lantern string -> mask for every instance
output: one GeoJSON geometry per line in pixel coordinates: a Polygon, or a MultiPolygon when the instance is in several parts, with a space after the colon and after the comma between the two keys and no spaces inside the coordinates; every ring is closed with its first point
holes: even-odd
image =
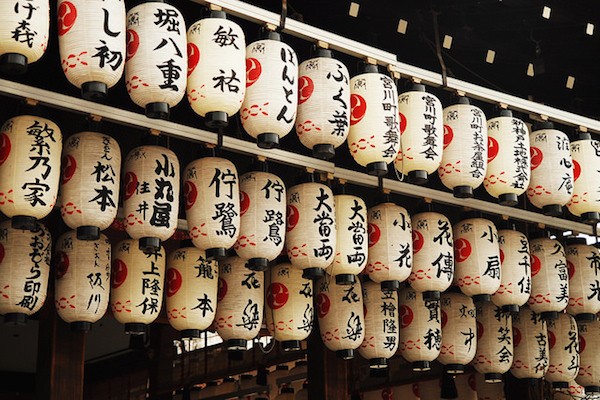
{"type": "Polygon", "coordinates": [[[285,25],[287,16],[287,0],[282,0],[282,7],[280,16],[279,31],[283,31],[285,29],[285,25]]]}
{"type": "Polygon", "coordinates": [[[447,87],[447,69],[443,57],[441,49],[439,27],[438,16],[441,12],[432,8],[431,10],[433,18],[433,24],[435,39],[435,50],[441,69],[442,81],[443,87],[447,87]]]}
{"type": "MultiPolygon", "coordinates": [[[[273,326],[273,334],[271,342],[269,345],[263,347],[263,346],[259,339],[255,339],[261,352],[264,354],[268,354],[274,350],[276,341],[275,338],[275,321],[274,310],[270,307],[266,307],[268,308],[271,315],[271,319],[273,326]]],[[[273,278],[272,273],[273,268],[269,268],[268,272],[269,276],[269,284],[271,284],[273,278]]],[[[268,327],[268,320],[267,322],[267,329],[268,327]]]]}

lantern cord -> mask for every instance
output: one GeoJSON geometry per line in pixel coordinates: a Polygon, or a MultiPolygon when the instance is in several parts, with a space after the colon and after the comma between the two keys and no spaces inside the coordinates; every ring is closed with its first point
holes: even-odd
{"type": "MultiPolygon", "coordinates": [[[[273,324],[273,334],[271,342],[269,345],[263,347],[262,343],[261,343],[259,338],[256,343],[257,343],[260,350],[263,354],[268,354],[274,350],[276,341],[274,336],[275,330],[275,321],[274,310],[268,306],[271,317],[271,320],[273,324]]],[[[269,268],[268,272],[269,276],[269,285],[272,281],[272,268],[269,268]]],[[[267,319],[267,329],[268,327],[268,321],[267,319]]]]}
{"type": "Polygon", "coordinates": [[[287,10],[288,6],[287,4],[287,0],[282,0],[282,7],[280,16],[279,31],[283,31],[285,29],[285,25],[287,16],[287,10]]]}
{"type": "Polygon", "coordinates": [[[447,69],[443,57],[441,48],[438,18],[440,11],[436,10],[432,8],[431,10],[433,18],[433,24],[435,39],[435,49],[438,60],[440,64],[442,77],[442,83],[444,87],[447,87],[447,69]]]}
{"type": "Polygon", "coordinates": [[[216,147],[220,149],[221,148],[223,147],[223,134],[224,136],[223,128],[219,128],[217,138],[217,142],[216,147]]]}

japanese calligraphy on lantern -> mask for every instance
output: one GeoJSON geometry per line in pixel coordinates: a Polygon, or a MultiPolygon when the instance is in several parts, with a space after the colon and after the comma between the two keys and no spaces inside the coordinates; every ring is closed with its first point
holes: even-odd
{"type": "Polygon", "coordinates": [[[513,362],[514,345],[517,340],[522,340],[520,336],[513,337],[512,319],[511,314],[503,312],[501,308],[490,302],[482,302],[477,305],[476,325],[477,323],[477,347],[475,356],[473,360],[473,365],[476,371],[485,375],[486,382],[498,382],[502,380],[502,374],[509,370],[513,362]]]}
{"type": "Polygon", "coordinates": [[[532,281],[530,298],[528,303],[532,311],[537,313],[552,312],[558,312],[564,310],[568,304],[569,298],[568,271],[566,257],[563,246],[556,240],[545,238],[540,238],[530,241],[531,261],[531,273],[532,281]]]}
{"type": "Polygon", "coordinates": [[[590,166],[598,163],[600,156],[600,141],[593,140],[584,134],[580,134],[579,139],[571,143],[571,154],[573,162],[573,193],[571,198],[567,205],[570,212],[577,216],[581,216],[583,220],[592,223],[596,220],[596,216],[590,213],[600,212],[600,186],[599,188],[600,173],[598,169],[590,166]]]}
{"type": "Polygon", "coordinates": [[[441,320],[442,338],[440,353],[438,360],[450,370],[459,373],[464,371],[464,366],[471,362],[476,353],[477,342],[476,331],[476,310],[472,299],[461,293],[444,293],[441,297],[441,310],[442,316],[441,320]]]}
{"type": "Polygon", "coordinates": [[[569,278],[569,301],[567,307],[567,312],[572,315],[589,319],[600,311],[600,251],[595,247],[591,245],[587,245],[584,238],[578,239],[568,239],[566,249],[567,270],[569,278]]]}
{"type": "Polygon", "coordinates": [[[598,386],[600,379],[598,372],[600,367],[600,360],[597,356],[597,349],[600,344],[600,320],[580,322],[578,325],[579,331],[579,344],[580,366],[576,381],[579,385],[593,389],[598,386]]]}
{"type": "Polygon", "coordinates": [[[540,315],[526,307],[521,309],[519,314],[513,316],[514,356],[512,367],[510,369],[511,373],[518,378],[540,378],[544,376],[548,370],[549,364],[549,348],[546,322],[542,319],[540,315]]]}
{"type": "Polygon", "coordinates": [[[579,368],[579,341],[577,325],[574,318],[568,314],[561,312],[556,320],[552,320],[547,323],[549,350],[549,365],[548,370],[544,378],[548,381],[553,383],[553,387],[563,386],[567,385],[577,377],[579,368]]]}
{"type": "Polygon", "coordinates": [[[498,232],[498,237],[501,265],[501,281],[499,289],[492,296],[492,301],[499,307],[514,305],[520,306],[525,304],[529,298],[531,290],[531,272],[529,248],[529,243],[526,236],[517,230],[503,229],[498,232]]]}
{"type": "Polygon", "coordinates": [[[350,274],[357,275],[363,270],[367,262],[368,246],[367,217],[367,207],[363,200],[356,196],[344,194],[334,195],[337,230],[337,249],[333,263],[328,267],[327,272],[331,275],[350,274]]]}

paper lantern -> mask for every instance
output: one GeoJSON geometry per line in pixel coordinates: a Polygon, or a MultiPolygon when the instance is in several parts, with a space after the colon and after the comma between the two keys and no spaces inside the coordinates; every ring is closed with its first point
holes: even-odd
{"type": "Polygon", "coordinates": [[[194,247],[188,247],[172,251],[167,260],[166,283],[166,307],[169,324],[175,329],[181,332],[183,338],[200,338],[200,332],[209,328],[213,321],[216,312],[219,271],[217,262],[207,260],[203,251],[194,247]]]}
{"type": "Polygon", "coordinates": [[[77,238],[83,240],[95,240],[99,238],[101,230],[108,228],[112,223],[117,215],[119,195],[121,159],[121,152],[117,141],[109,136],[96,132],[81,132],[70,137],[65,141],[62,159],[62,166],[60,206],[62,219],[70,228],[77,230],[77,238]]]}
{"type": "Polygon", "coordinates": [[[335,205],[333,193],[329,187],[323,184],[314,182],[308,182],[295,185],[287,191],[287,213],[286,240],[285,244],[288,257],[294,267],[304,270],[304,276],[308,278],[315,278],[323,275],[325,269],[333,262],[336,252],[336,238],[335,205]]]}
{"type": "Polygon", "coordinates": [[[0,225],[0,314],[4,315],[4,322],[8,324],[22,325],[27,322],[28,317],[39,311],[45,302],[50,268],[51,240],[50,233],[43,224],[37,223],[32,231],[13,229],[10,221],[2,221],[0,225]]]}
{"type": "Polygon", "coordinates": [[[36,220],[44,218],[51,212],[55,204],[58,190],[60,171],[60,157],[62,145],[62,136],[59,127],[53,122],[47,119],[31,115],[24,115],[11,118],[1,127],[0,138],[0,210],[3,214],[12,219],[12,227],[20,229],[36,230],[36,220]]]}
{"type": "Polygon", "coordinates": [[[174,152],[161,146],[142,146],[131,150],[125,159],[123,185],[123,213],[125,217],[125,230],[134,239],[139,239],[140,250],[150,253],[157,251],[161,248],[161,242],[167,240],[174,234],[177,227],[179,206],[179,161],[174,152]]]}
{"type": "Polygon", "coordinates": [[[537,126],[530,136],[531,168],[531,178],[527,194],[530,202],[536,207],[542,209],[546,215],[557,216],[562,215],[562,206],[568,203],[574,193],[573,176],[573,166],[568,135],[554,128],[552,123],[547,122],[537,126]]]}
{"type": "Polygon", "coordinates": [[[461,198],[473,197],[473,190],[482,184],[486,175],[487,145],[488,136],[486,119],[485,115],[481,109],[470,104],[466,97],[460,97],[457,104],[444,108],[443,112],[444,130],[444,141],[442,159],[438,172],[442,183],[449,189],[453,190],[454,196],[461,198]]]}
{"type": "MultiPolygon", "coordinates": [[[[45,52],[48,44],[50,17],[49,0],[30,0],[24,3],[5,1],[0,3],[0,44],[0,71],[11,74],[22,74],[26,72],[28,65],[39,60],[45,52]]],[[[68,8],[59,9],[59,33],[72,26],[73,15],[68,8]]]]}
{"type": "Polygon", "coordinates": [[[367,208],[365,202],[360,198],[356,196],[347,194],[336,194],[334,197],[335,207],[337,239],[336,238],[337,249],[333,263],[327,269],[327,273],[335,277],[337,284],[348,284],[355,282],[355,276],[362,272],[367,263],[368,249],[367,218],[367,208]]]}
{"type": "Polygon", "coordinates": [[[276,341],[282,342],[283,351],[293,351],[300,350],[300,341],[305,340],[312,331],[314,311],[313,306],[313,286],[311,281],[302,277],[302,271],[293,267],[289,262],[282,262],[270,269],[266,274],[266,310],[267,328],[276,341]]]}
{"type": "Polygon", "coordinates": [[[478,400],[505,400],[506,398],[504,392],[504,383],[487,383],[483,374],[477,373],[475,375],[476,379],[476,383],[477,395],[478,400]]]}
{"type": "Polygon", "coordinates": [[[576,140],[571,143],[571,154],[573,162],[573,193],[571,198],[567,205],[570,212],[575,215],[580,217],[584,223],[591,224],[596,224],[600,219],[600,199],[597,194],[600,190],[600,172],[595,168],[590,168],[591,165],[597,165],[600,161],[600,141],[591,139],[591,135],[586,132],[579,132],[576,140]]]}
{"type": "Polygon", "coordinates": [[[126,49],[126,13],[124,1],[119,0],[58,0],[58,39],[62,69],[70,83],[81,89],[82,97],[90,100],[106,98],[108,89],[118,82],[123,74],[127,54],[126,49]]]}
{"type": "Polygon", "coordinates": [[[206,251],[207,259],[222,258],[226,257],[226,250],[234,245],[238,238],[240,227],[240,198],[237,169],[233,163],[226,159],[215,157],[205,157],[191,162],[186,168],[184,174],[185,210],[191,238],[195,246],[206,251]]]}
{"type": "Polygon", "coordinates": [[[575,319],[568,314],[564,313],[560,313],[557,319],[548,321],[547,325],[549,346],[549,367],[544,379],[552,384],[553,389],[564,389],[569,388],[569,382],[573,381],[577,376],[579,367],[578,341],[578,331],[575,319]]]}
{"type": "Polygon", "coordinates": [[[219,263],[219,275],[218,298],[215,320],[216,331],[223,340],[227,342],[227,350],[232,351],[246,351],[247,341],[254,339],[258,334],[262,325],[264,298],[264,272],[251,271],[245,268],[245,260],[235,256],[226,258],[219,263]]]}
{"type": "Polygon", "coordinates": [[[186,27],[182,14],[174,7],[166,3],[155,1],[147,1],[130,9],[127,15],[127,43],[125,73],[126,84],[127,90],[133,102],[139,106],[145,108],[146,117],[168,119],[171,108],[178,104],[184,96],[186,87],[186,70],[188,62],[186,48],[186,27]]]}
{"type": "Polygon", "coordinates": [[[564,389],[558,390],[553,393],[553,400],[590,400],[598,397],[592,397],[593,395],[586,396],[584,387],[581,386],[574,381],[570,382],[568,389],[564,389]]]}
{"type": "Polygon", "coordinates": [[[531,290],[531,266],[528,239],[524,234],[514,229],[502,229],[498,231],[501,266],[501,283],[499,288],[492,296],[492,301],[506,312],[518,312],[520,306],[526,304],[529,299],[531,290]]]}
{"type": "Polygon", "coordinates": [[[469,218],[459,222],[453,227],[455,265],[454,282],[464,294],[473,297],[474,301],[487,301],[499,289],[501,281],[500,259],[498,235],[495,225],[489,220],[482,218],[469,218]]]}
{"type": "Polygon", "coordinates": [[[214,128],[224,127],[228,125],[228,118],[238,112],[244,97],[246,89],[244,78],[246,73],[245,62],[245,50],[246,44],[244,32],[239,25],[232,21],[226,19],[226,14],[221,11],[211,11],[210,17],[202,19],[191,25],[187,33],[188,68],[187,73],[187,96],[193,111],[206,119],[207,126],[214,128]]]}
{"type": "Polygon", "coordinates": [[[407,287],[400,289],[399,296],[399,318],[400,322],[399,349],[400,353],[405,360],[411,363],[414,371],[425,371],[429,370],[431,361],[437,358],[440,353],[442,337],[441,326],[440,306],[439,301],[425,300],[413,289],[407,287]]]}
{"type": "Polygon", "coordinates": [[[347,68],[343,63],[333,58],[332,51],[325,49],[317,49],[313,57],[300,64],[298,86],[299,90],[298,111],[296,122],[296,132],[301,143],[306,147],[312,150],[314,156],[321,159],[329,159],[335,156],[335,149],[345,141],[349,133],[350,115],[350,98],[349,75],[347,68]]]}
{"type": "Polygon", "coordinates": [[[350,100],[351,108],[348,144],[351,155],[357,163],[366,168],[369,175],[382,176],[388,173],[387,165],[395,159],[400,147],[400,128],[398,118],[397,89],[395,83],[389,76],[379,73],[376,65],[364,64],[362,73],[350,79],[350,100]]]}
{"type": "Polygon", "coordinates": [[[269,149],[279,146],[279,139],[287,135],[295,125],[298,100],[298,65],[296,53],[290,46],[282,42],[279,33],[273,32],[266,32],[264,39],[249,44],[246,48],[246,93],[241,108],[240,117],[243,128],[251,136],[256,139],[259,147],[269,149]]]}
{"type": "Polygon", "coordinates": [[[489,383],[495,383],[502,382],[502,375],[510,369],[513,362],[513,356],[514,348],[512,321],[511,314],[503,312],[501,308],[490,302],[484,302],[477,305],[477,347],[475,356],[473,361],[473,365],[476,371],[484,375],[484,380],[489,383]]]}
{"type": "Polygon", "coordinates": [[[321,337],[326,347],[335,353],[344,360],[353,359],[355,350],[361,345],[365,337],[365,325],[363,299],[360,280],[350,285],[338,285],[330,281],[326,276],[316,283],[318,289],[317,304],[317,312],[321,337]]]}
{"type": "Polygon", "coordinates": [[[112,251],[111,289],[110,304],[113,315],[118,322],[125,325],[125,332],[134,335],[144,334],[147,325],[155,321],[161,311],[164,286],[165,264],[165,252],[162,247],[151,254],[147,254],[140,250],[139,240],[131,239],[120,241],[112,251]]]}
{"type": "Polygon", "coordinates": [[[92,323],[96,322],[102,318],[107,310],[109,299],[111,259],[111,247],[108,238],[102,234],[97,240],[79,240],[75,231],[71,231],[62,235],[57,242],[55,272],[55,306],[58,314],[66,322],[71,324],[71,329],[75,331],[90,331],[92,323]]]}
{"type": "Polygon", "coordinates": [[[441,298],[441,310],[442,316],[441,321],[442,333],[442,337],[440,353],[437,360],[445,366],[445,372],[452,374],[460,374],[464,372],[465,366],[472,361],[476,353],[477,344],[476,329],[476,311],[475,306],[471,298],[461,293],[444,293],[441,298]]]}
{"type": "Polygon", "coordinates": [[[530,241],[531,259],[531,271],[532,279],[531,294],[528,303],[532,311],[541,314],[543,318],[557,318],[557,313],[564,310],[568,304],[569,298],[568,272],[564,248],[557,240],[546,238],[538,238],[530,241]]]}
{"type": "Polygon", "coordinates": [[[283,181],[276,175],[266,172],[247,172],[241,176],[239,188],[240,196],[240,216],[239,235],[234,247],[235,251],[241,258],[248,260],[247,267],[254,270],[267,270],[269,261],[274,260],[282,251],[284,247],[286,210],[286,191],[283,181]]]}
{"type": "Polygon", "coordinates": [[[413,249],[411,223],[410,217],[406,209],[393,203],[387,198],[381,203],[368,209],[368,229],[369,239],[368,260],[366,271],[370,279],[381,284],[383,290],[398,290],[400,282],[407,280],[412,270],[412,257],[413,249]]]}
{"type": "Polygon", "coordinates": [[[513,315],[514,358],[510,371],[512,375],[519,379],[539,379],[543,377],[548,370],[549,364],[549,348],[546,323],[539,314],[527,307],[523,307],[518,314],[513,315]]]}
{"type": "Polygon", "coordinates": [[[408,176],[409,181],[418,184],[425,184],[428,180],[428,175],[433,173],[439,168],[442,158],[444,125],[443,124],[443,109],[440,100],[432,94],[426,93],[425,86],[420,84],[413,84],[410,90],[401,94],[398,99],[398,108],[400,119],[401,146],[394,163],[395,169],[404,175],[408,176]]]}
{"type": "Polygon", "coordinates": [[[499,204],[507,206],[514,206],[518,204],[518,196],[524,193],[528,188],[530,177],[530,148],[528,127],[522,120],[513,117],[512,112],[508,110],[500,110],[500,116],[488,120],[488,138],[487,145],[488,149],[487,168],[484,180],[484,187],[489,194],[498,200],[499,204]]]}
{"type": "Polygon", "coordinates": [[[600,310],[600,278],[598,278],[598,273],[600,269],[600,250],[593,246],[587,245],[585,238],[568,238],[566,250],[567,269],[569,278],[569,301],[566,309],[568,313],[574,316],[579,321],[588,321],[596,319],[596,315],[600,310]]]}
{"type": "Polygon", "coordinates": [[[586,394],[596,394],[600,393],[600,357],[598,357],[598,349],[600,345],[600,321],[581,322],[578,326],[579,330],[579,344],[580,366],[578,375],[575,379],[577,383],[585,388],[586,394]]]}

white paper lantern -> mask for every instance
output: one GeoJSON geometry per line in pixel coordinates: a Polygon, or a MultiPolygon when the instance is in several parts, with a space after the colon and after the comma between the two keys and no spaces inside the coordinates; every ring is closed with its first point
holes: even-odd
{"type": "Polygon", "coordinates": [[[279,34],[275,32],[267,32],[265,39],[251,43],[246,48],[246,93],[241,108],[240,117],[243,128],[251,136],[256,139],[258,147],[270,149],[279,146],[279,139],[287,135],[295,125],[298,100],[298,64],[296,52],[288,45],[282,42],[279,34]]]}
{"type": "Polygon", "coordinates": [[[554,392],[553,400],[590,400],[593,398],[592,395],[586,396],[584,387],[581,386],[574,381],[569,382],[569,389],[562,389],[554,392]]]}
{"type": "Polygon", "coordinates": [[[486,383],[484,374],[476,373],[476,378],[477,400],[505,400],[506,398],[504,392],[504,383],[486,383]]]}
{"type": "Polygon", "coordinates": [[[170,254],[167,260],[166,283],[166,307],[169,324],[175,329],[181,332],[182,337],[196,338],[200,336],[200,332],[208,329],[213,322],[217,306],[217,298],[219,271],[217,262],[207,260],[203,251],[194,247],[188,247],[176,250],[170,254]]]}
{"type": "Polygon", "coordinates": [[[245,50],[246,44],[244,32],[239,25],[232,21],[226,19],[226,14],[221,11],[211,11],[210,17],[202,19],[191,25],[187,33],[188,68],[187,73],[187,94],[191,107],[199,115],[206,118],[206,125],[212,128],[226,127],[228,123],[228,118],[239,111],[246,91],[245,76],[246,72],[245,63],[245,50]]]}
{"type": "Polygon", "coordinates": [[[37,223],[32,231],[13,229],[10,221],[2,221],[0,225],[0,314],[4,315],[4,322],[8,324],[21,325],[26,323],[28,317],[39,311],[45,302],[50,268],[51,240],[50,233],[43,224],[37,223]]]}
{"type": "Polygon", "coordinates": [[[569,382],[573,381],[577,376],[579,367],[578,340],[578,331],[575,319],[568,314],[564,313],[560,313],[557,319],[548,321],[547,325],[549,346],[549,367],[544,379],[552,384],[553,389],[564,389],[569,387],[569,382]]]}
{"type": "Polygon", "coordinates": [[[568,271],[564,248],[557,240],[546,238],[538,238],[530,241],[531,261],[531,271],[532,281],[531,294],[528,303],[530,307],[534,312],[539,313],[545,318],[556,318],[558,312],[563,311],[567,307],[569,299],[568,271]]]}
{"type": "Polygon", "coordinates": [[[574,193],[573,176],[573,166],[568,135],[554,128],[552,123],[543,123],[530,135],[531,169],[531,178],[527,194],[530,202],[536,207],[542,209],[546,215],[557,216],[562,215],[562,206],[568,203],[574,193]]]}
{"type": "Polygon", "coordinates": [[[62,69],[70,83],[81,89],[82,97],[90,100],[106,98],[108,89],[118,82],[123,74],[126,55],[126,13],[124,1],[119,0],[58,0],[58,7],[59,21],[58,39],[62,69]]]}
{"type": "Polygon", "coordinates": [[[397,89],[395,83],[389,76],[379,73],[376,65],[366,64],[363,73],[353,77],[350,81],[351,104],[350,127],[348,139],[348,144],[351,155],[357,163],[366,168],[369,175],[383,176],[388,172],[387,165],[395,160],[400,147],[400,132],[397,97],[397,89]]]}
{"type": "Polygon", "coordinates": [[[523,307],[518,314],[513,315],[514,360],[510,370],[511,374],[519,379],[539,379],[543,377],[548,370],[549,364],[549,348],[546,323],[539,314],[527,307],[523,307]]]}
{"type": "Polygon", "coordinates": [[[107,309],[109,301],[111,258],[111,247],[108,238],[101,234],[97,240],[79,240],[75,231],[71,231],[62,235],[57,241],[56,254],[57,261],[55,271],[55,304],[57,313],[66,322],[71,324],[71,329],[75,331],[89,331],[92,325],[103,317],[107,309]]]}
{"type": "Polygon", "coordinates": [[[432,94],[426,93],[424,85],[414,84],[410,90],[401,94],[398,99],[398,109],[400,117],[400,125],[401,143],[400,150],[394,162],[395,169],[404,175],[407,175],[410,181],[417,184],[425,184],[428,179],[428,175],[433,173],[439,168],[442,158],[444,133],[443,110],[440,100],[432,94]]]}
{"type": "Polygon", "coordinates": [[[452,374],[460,374],[464,372],[465,366],[472,361],[476,353],[477,344],[476,311],[475,306],[471,298],[461,293],[444,293],[441,298],[441,305],[442,319],[441,323],[442,331],[442,339],[440,353],[437,360],[445,366],[445,372],[452,374]]]}
{"type": "Polygon", "coordinates": [[[219,263],[219,283],[217,309],[215,319],[216,331],[223,340],[227,342],[227,349],[231,351],[246,351],[247,341],[254,339],[258,334],[262,324],[264,300],[264,272],[251,271],[245,268],[245,261],[237,256],[226,258],[219,263]]]}
{"type": "Polygon", "coordinates": [[[489,300],[491,295],[499,289],[501,281],[500,256],[499,250],[498,235],[495,225],[489,220],[482,218],[470,218],[461,221],[453,227],[455,263],[454,282],[464,294],[473,297],[475,301],[489,300]]]}
{"type": "Polygon", "coordinates": [[[566,253],[567,267],[569,279],[569,302],[566,310],[570,314],[575,316],[578,321],[588,321],[596,319],[596,315],[600,310],[600,279],[598,275],[600,268],[600,250],[592,245],[586,245],[586,238],[568,238],[567,241],[566,253]]]}
{"type": "Polygon", "coordinates": [[[422,292],[425,299],[435,300],[440,298],[440,293],[449,288],[453,280],[454,268],[454,259],[452,227],[448,218],[439,213],[429,211],[413,215],[411,219],[412,225],[413,251],[413,263],[411,275],[408,280],[412,288],[418,292],[422,292]]]}
{"type": "Polygon", "coordinates": [[[365,322],[362,290],[360,280],[350,285],[338,285],[330,281],[329,277],[324,277],[316,283],[318,289],[317,304],[317,311],[320,335],[326,347],[335,353],[344,360],[353,359],[355,350],[361,345],[365,337],[365,322]]]}
{"type": "Polygon", "coordinates": [[[288,257],[294,267],[304,270],[304,276],[310,278],[318,277],[323,275],[323,270],[333,262],[336,252],[336,238],[337,234],[335,219],[336,212],[333,193],[329,187],[323,184],[314,182],[308,182],[295,185],[287,191],[287,213],[286,240],[285,244],[288,257]]]}
{"type": "Polygon", "coordinates": [[[600,321],[596,320],[597,321],[583,322],[578,325],[579,331],[579,344],[580,366],[576,382],[585,388],[586,394],[596,394],[600,393],[600,357],[598,357],[598,348],[600,348],[600,321]]]}
{"type": "Polygon", "coordinates": [[[397,290],[400,282],[405,281],[410,276],[412,269],[412,256],[413,250],[411,220],[407,210],[387,200],[368,209],[368,229],[369,239],[368,262],[365,270],[371,280],[380,283],[383,290],[397,290]]]}
{"type": "Polygon", "coordinates": [[[400,321],[399,350],[402,357],[411,363],[414,371],[426,371],[430,369],[430,363],[439,356],[442,342],[440,306],[439,301],[425,300],[415,291],[411,288],[405,287],[400,290],[399,295],[399,317],[400,321]]]}
{"type": "Polygon", "coordinates": [[[597,223],[600,219],[600,184],[600,170],[589,166],[596,165],[600,162],[600,141],[591,139],[590,133],[579,132],[576,140],[571,143],[571,154],[573,162],[573,194],[570,200],[567,204],[569,211],[573,214],[580,217],[584,223],[593,224],[597,223]]]}
{"type": "Polygon", "coordinates": [[[521,120],[512,116],[512,112],[508,110],[500,110],[500,116],[488,120],[488,152],[486,176],[484,180],[484,186],[487,192],[498,200],[501,205],[514,206],[518,204],[518,196],[524,193],[528,188],[530,177],[530,152],[529,133],[527,125],[521,120]]]}
{"type": "Polygon", "coordinates": [[[464,198],[473,197],[473,190],[482,184],[486,175],[487,157],[487,125],[485,115],[481,109],[469,104],[469,100],[465,97],[460,97],[457,104],[444,108],[443,112],[444,130],[444,146],[441,164],[438,171],[441,180],[444,185],[453,191],[455,197],[464,198]]]}
{"type": "Polygon", "coordinates": [[[239,235],[234,247],[236,254],[247,261],[247,267],[254,270],[267,270],[269,261],[274,260],[282,251],[284,247],[286,211],[286,191],[283,181],[276,175],[266,172],[249,172],[241,176],[239,188],[240,196],[240,222],[239,235]]]}
{"type": "Polygon", "coordinates": [[[347,68],[343,63],[333,58],[332,51],[325,49],[317,49],[314,57],[300,64],[298,73],[299,77],[298,86],[299,90],[298,111],[296,122],[296,132],[302,144],[311,150],[314,156],[321,159],[329,159],[335,156],[335,148],[339,147],[346,139],[349,133],[350,113],[350,98],[349,75],[347,68]]]}
{"type": "Polygon", "coordinates": [[[514,229],[502,229],[498,231],[501,268],[501,283],[499,288],[492,296],[492,301],[498,306],[502,307],[504,312],[518,312],[520,306],[526,304],[529,299],[531,290],[531,266],[528,239],[524,234],[514,229]]]}
{"type": "Polygon", "coordinates": [[[368,249],[367,218],[367,208],[365,202],[360,198],[356,196],[347,194],[338,194],[334,196],[335,205],[337,240],[336,238],[337,249],[333,263],[327,269],[327,273],[335,277],[337,284],[345,284],[355,282],[355,276],[362,272],[367,263],[368,249]]]}
{"type": "Polygon", "coordinates": [[[508,313],[503,313],[501,308],[490,302],[483,302],[477,305],[477,345],[476,354],[473,361],[473,365],[476,371],[484,375],[484,381],[491,383],[495,383],[502,382],[502,375],[510,369],[513,362],[514,343],[513,338],[513,328],[511,315],[508,313]]]}
{"type": "Polygon", "coordinates": [[[60,186],[61,193],[60,200],[61,215],[64,222],[72,229],[76,229],[78,239],[87,240],[95,240],[99,238],[100,231],[109,227],[117,215],[119,195],[121,159],[121,152],[117,141],[107,135],[95,132],[81,132],[70,137],[65,141],[62,159],[62,170],[60,186]]]}
{"type": "Polygon", "coordinates": [[[165,264],[165,252],[162,247],[151,254],[146,254],[140,250],[138,240],[128,239],[120,242],[113,248],[112,255],[111,286],[110,304],[112,313],[116,320],[125,325],[125,333],[136,335],[144,334],[147,325],[155,321],[161,311],[164,286],[165,264]]]}
{"type": "Polygon", "coordinates": [[[233,163],[227,159],[216,157],[206,157],[190,162],[184,172],[185,211],[191,238],[195,246],[206,251],[206,257],[209,259],[225,257],[227,249],[233,246],[238,238],[240,227],[240,198],[237,169],[233,163]]]}
{"type": "Polygon", "coordinates": [[[168,119],[171,108],[178,104],[182,99],[185,93],[188,62],[186,48],[186,28],[183,16],[175,7],[163,2],[148,1],[130,9],[127,14],[127,43],[125,73],[126,84],[127,90],[133,102],[139,106],[145,108],[146,117],[168,119]]]}
{"type": "Polygon", "coordinates": [[[125,217],[125,230],[134,239],[139,239],[140,248],[146,252],[151,253],[160,249],[162,241],[169,239],[176,231],[179,206],[179,161],[174,152],[161,146],[141,146],[130,151],[125,160],[124,166],[123,189],[123,213],[125,217]]]}
{"type": "Polygon", "coordinates": [[[266,274],[266,313],[267,327],[274,339],[282,343],[283,351],[293,351],[300,350],[300,341],[305,340],[312,331],[314,311],[313,306],[313,285],[311,281],[302,277],[302,271],[293,267],[289,262],[282,262],[270,269],[266,274]]]}
{"type": "MultiPolygon", "coordinates": [[[[5,1],[1,2],[0,7],[0,70],[6,73],[15,74],[26,73],[28,65],[39,60],[45,52],[48,44],[50,19],[50,9],[48,0],[30,0],[25,3],[5,1]]],[[[72,26],[76,17],[68,7],[62,7],[58,9],[59,34],[72,26]]]]}

